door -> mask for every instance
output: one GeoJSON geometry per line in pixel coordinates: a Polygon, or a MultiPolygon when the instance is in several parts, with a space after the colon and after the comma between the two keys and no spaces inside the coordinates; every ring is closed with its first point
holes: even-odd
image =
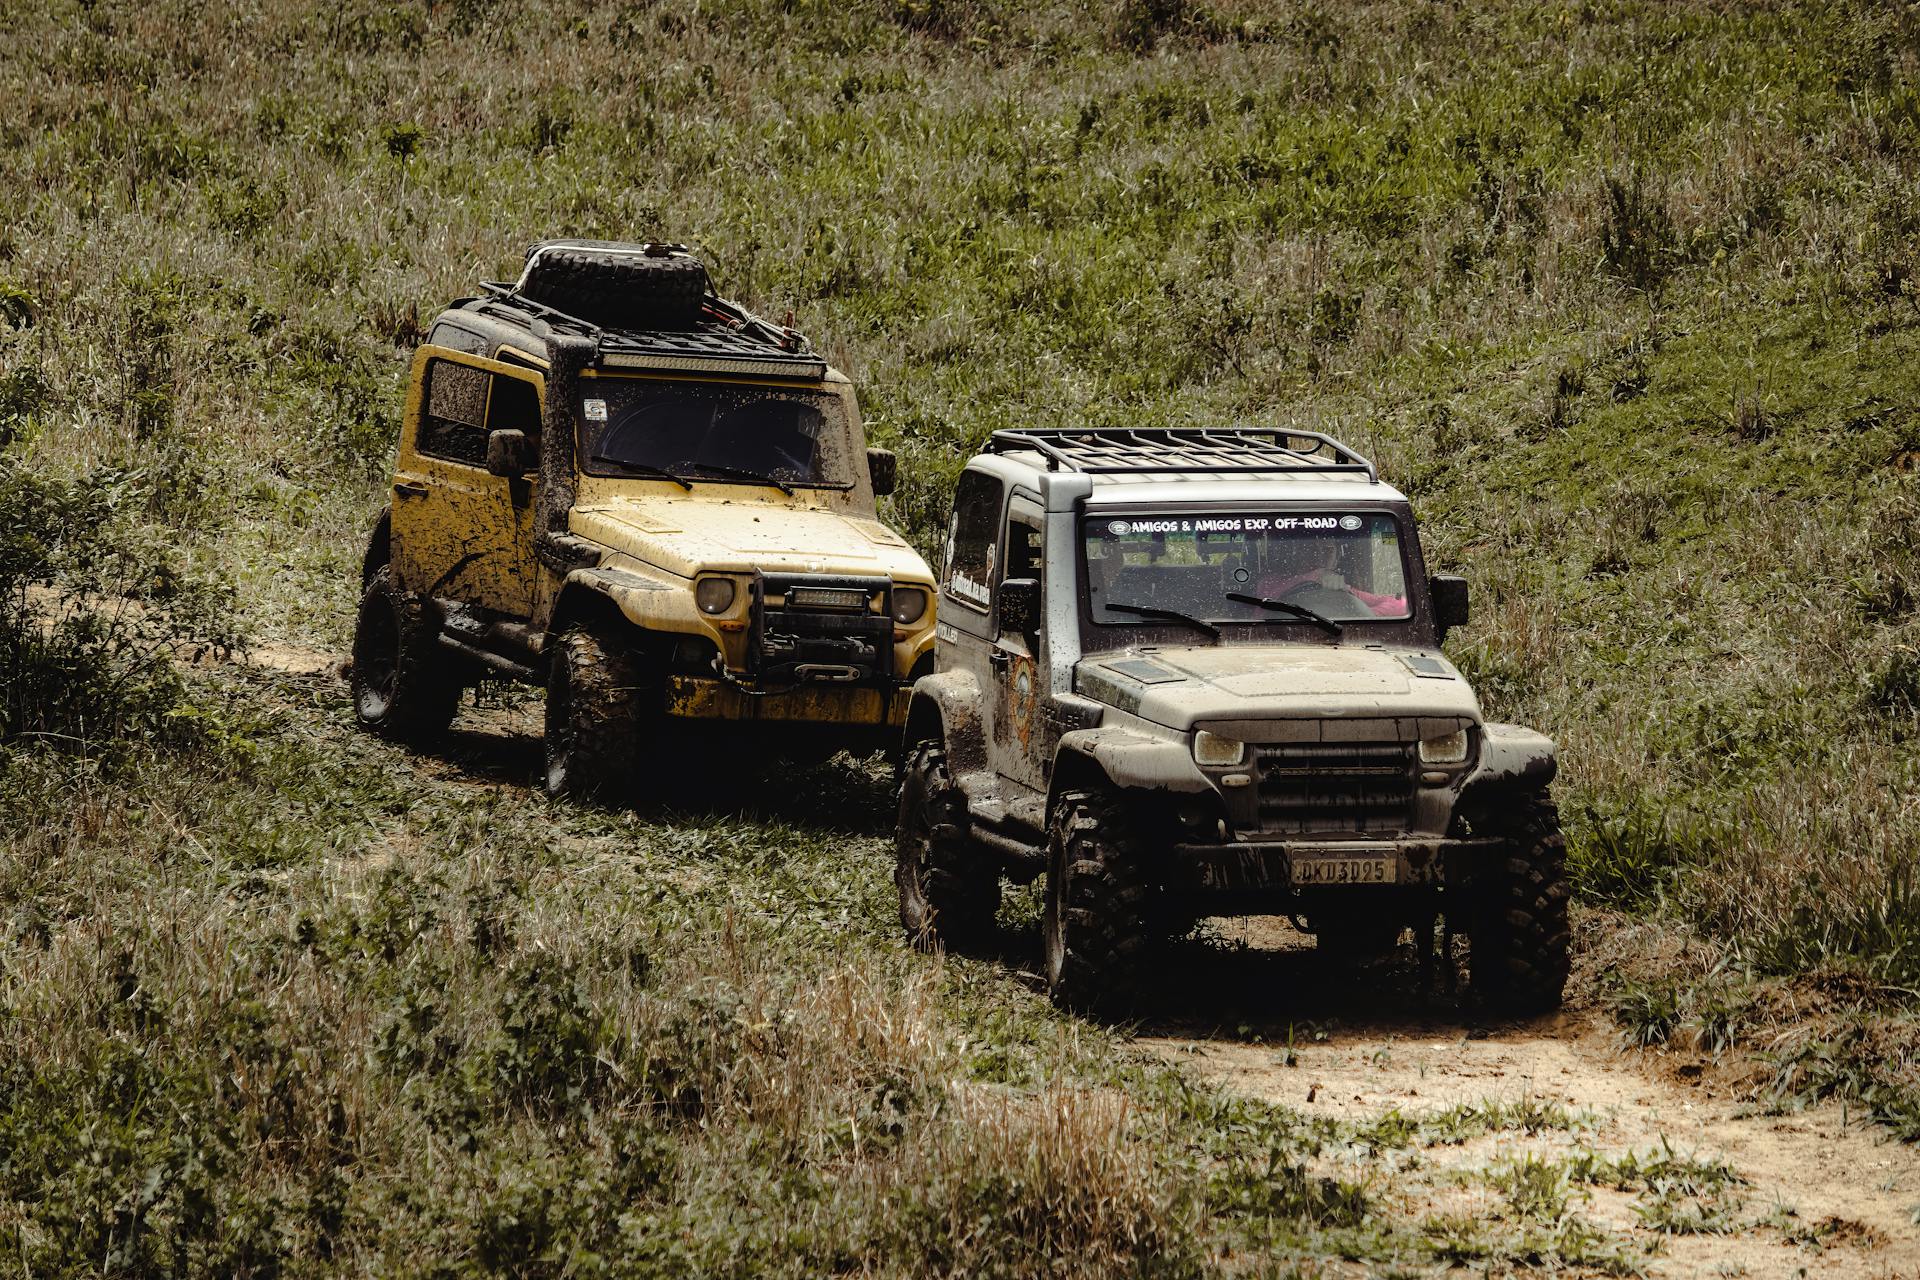
{"type": "Polygon", "coordinates": [[[989,699],[988,749],[991,763],[998,774],[1038,791],[1045,790],[1053,746],[1048,734],[1039,629],[1024,633],[1001,625],[997,610],[1001,584],[1012,579],[1042,580],[1044,562],[1044,524],[1038,502],[1016,492],[1009,501],[1001,544],[1004,549],[994,580],[995,609],[991,618],[993,637],[988,659],[993,689],[989,699]]]}
{"type": "Polygon", "coordinates": [[[396,472],[392,511],[393,559],[401,582],[408,590],[473,605],[516,618],[531,616],[534,577],[531,552],[533,476],[495,477],[486,469],[487,439],[492,430],[519,429],[537,440],[540,420],[540,382],[536,374],[476,356],[426,349],[417,357],[396,472]]]}

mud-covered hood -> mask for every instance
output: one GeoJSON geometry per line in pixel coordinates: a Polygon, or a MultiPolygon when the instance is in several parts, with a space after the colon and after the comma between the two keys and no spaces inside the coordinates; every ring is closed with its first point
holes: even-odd
{"type": "Polygon", "coordinates": [[[672,497],[618,497],[573,510],[569,527],[574,534],[683,577],[706,571],[749,572],[757,567],[768,571],[888,575],[899,580],[932,581],[928,567],[903,539],[872,517],[819,508],[733,500],[677,500],[672,497]]]}
{"type": "Polygon", "coordinates": [[[1472,688],[1451,664],[1435,650],[1349,646],[1273,645],[1269,646],[1153,647],[1085,659],[1076,670],[1076,688],[1081,694],[1162,725],[1183,731],[1204,722],[1316,718],[1482,718],[1472,688]]]}

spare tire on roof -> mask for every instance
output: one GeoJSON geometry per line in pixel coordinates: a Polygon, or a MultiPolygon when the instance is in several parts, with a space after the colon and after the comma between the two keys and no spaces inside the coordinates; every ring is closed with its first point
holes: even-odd
{"type": "Polygon", "coordinates": [[[697,325],[709,284],[704,264],[676,246],[625,245],[603,242],[564,242],[534,246],[516,292],[531,300],[606,328],[687,330],[697,325]]]}

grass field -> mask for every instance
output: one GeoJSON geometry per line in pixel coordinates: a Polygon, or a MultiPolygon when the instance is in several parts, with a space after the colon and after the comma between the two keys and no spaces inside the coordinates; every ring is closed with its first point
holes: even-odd
{"type": "MultiPolygon", "coordinates": [[[[1195,1274],[1345,1257],[1414,1273],[1455,1259],[1448,1234],[1390,1212],[1391,1154],[1355,1178],[1324,1176],[1315,1155],[1355,1137],[1146,1068],[1107,1032],[1055,1016],[1011,968],[907,955],[891,922],[885,778],[829,768],[792,798],[765,782],[744,809],[607,815],[548,805],[527,790],[524,739],[474,737],[424,763],[357,736],[335,684],[222,657],[272,648],[345,653],[361,539],[383,499],[407,356],[435,310],[551,234],[692,241],[726,293],[798,325],[859,382],[872,436],[902,454],[891,518],[931,553],[958,462],[995,427],[1036,423],[1285,421],[1344,434],[1414,497],[1436,566],[1472,578],[1477,622],[1448,643],[1492,714],[1551,733],[1602,1000],[1632,1041],[1758,1053],[1782,1095],[1853,1098],[1908,1139],[1920,1128],[1920,471],[1920,10],[1899,4],[1314,4],[1132,0],[1042,9],[972,0],[663,4],[0,4],[0,829],[0,1252],[35,1274],[1195,1274]]],[[[1606,1233],[1518,1214],[1477,1249],[1500,1265],[1631,1266],[1606,1233]]]]}

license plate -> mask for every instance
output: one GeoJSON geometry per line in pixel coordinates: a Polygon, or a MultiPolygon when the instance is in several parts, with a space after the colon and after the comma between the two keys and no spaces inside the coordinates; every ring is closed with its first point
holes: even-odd
{"type": "Polygon", "coordinates": [[[1290,877],[1292,885],[1390,884],[1396,880],[1397,859],[1385,855],[1357,857],[1345,856],[1295,856],[1290,861],[1290,877]]]}

